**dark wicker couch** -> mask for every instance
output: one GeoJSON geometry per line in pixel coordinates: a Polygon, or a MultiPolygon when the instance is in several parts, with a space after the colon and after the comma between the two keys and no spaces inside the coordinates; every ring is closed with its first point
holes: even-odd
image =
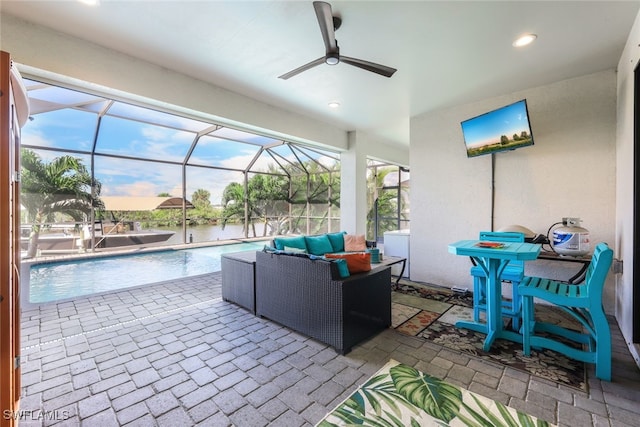
{"type": "Polygon", "coordinates": [[[346,354],[355,345],[391,325],[391,268],[382,266],[373,268],[370,272],[356,274],[344,279],[340,278],[336,264],[318,259],[313,260],[304,257],[263,252],[256,252],[256,314],[277,322],[287,327],[332,346],[341,354],[346,354]]]}

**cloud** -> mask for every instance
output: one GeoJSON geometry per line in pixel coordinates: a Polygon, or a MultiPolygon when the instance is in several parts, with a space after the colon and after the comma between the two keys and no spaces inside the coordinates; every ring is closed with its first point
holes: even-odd
{"type": "MultiPolygon", "coordinates": [[[[133,161],[104,157],[96,157],[96,176],[103,185],[102,195],[121,196],[156,196],[161,193],[167,193],[177,197],[182,197],[182,167],[151,162],[133,161]]],[[[186,170],[186,195],[189,199],[197,189],[204,189],[211,192],[211,204],[220,204],[223,192],[230,182],[243,182],[243,177],[241,172],[189,166],[186,170]]]]}

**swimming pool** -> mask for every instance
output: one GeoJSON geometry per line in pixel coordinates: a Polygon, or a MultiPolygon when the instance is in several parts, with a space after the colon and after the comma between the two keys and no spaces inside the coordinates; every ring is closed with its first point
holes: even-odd
{"type": "Polygon", "coordinates": [[[263,249],[265,242],[259,241],[189,249],[169,250],[139,254],[120,255],[79,260],[63,261],[31,265],[29,277],[29,303],[43,303],[121,289],[174,279],[220,271],[221,267],[221,255],[225,253],[263,249]]]}

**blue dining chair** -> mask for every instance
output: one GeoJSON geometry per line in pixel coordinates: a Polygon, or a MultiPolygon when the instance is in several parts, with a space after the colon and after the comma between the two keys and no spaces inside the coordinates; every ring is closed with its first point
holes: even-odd
{"type": "MultiPolygon", "coordinates": [[[[500,280],[511,282],[512,286],[512,296],[511,300],[503,299],[502,304],[502,315],[512,318],[512,326],[515,331],[519,330],[521,313],[520,310],[520,299],[518,293],[518,287],[524,276],[524,261],[510,261],[501,274],[500,280]]],[[[474,280],[473,303],[473,314],[475,322],[479,322],[480,312],[482,311],[486,312],[486,287],[487,281],[486,274],[480,266],[474,265],[470,272],[474,280]]],[[[524,234],[517,232],[494,232],[482,231],[479,235],[480,241],[505,242],[524,242],[524,234]]]]}
{"type": "Polygon", "coordinates": [[[613,252],[606,243],[599,243],[595,249],[583,283],[579,284],[570,284],[549,279],[526,276],[519,287],[519,293],[522,299],[523,317],[523,353],[529,357],[532,348],[547,348],[563,354],[570,358],[589,363],[594,363],[596,367],[596,376],[603,380],[611,381],[611,333],[602,303],[603,290],[607,274],[613,260],[613,252]],[[557,325],[536,321],[534,310],[534,297],[553,304],[569,314],[581,324],[583,331],[576,331],[557,325]],[[580,348],[573,347],[554,339],[554,335],[577,343],[580,348]],[[545,333],[544,337],[535,333],[545,333]]]}

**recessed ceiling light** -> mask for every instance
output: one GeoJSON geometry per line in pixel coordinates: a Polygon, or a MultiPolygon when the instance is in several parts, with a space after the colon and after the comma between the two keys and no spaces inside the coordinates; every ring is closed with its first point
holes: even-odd
{"type": "Polygon", "coordinates": [[[89,6],[98,6],[100,2],[100,0],[76,0],[79,2],[89,6]]]}
{"type": "Polygon", "coordinates": [[[537,36],[538,35],[532,34],[524,34],[515,40],[512,44],[515,47],[522,47],[527,45],[531,43],[536,40],[537,36]]]}
{"type": "Polygon", "coordinates": [[[335,109],[340,107],[340,103],[336,101],[332,101],[334,102],[329,102],[328,105],[330,108],[335,109]]]}

